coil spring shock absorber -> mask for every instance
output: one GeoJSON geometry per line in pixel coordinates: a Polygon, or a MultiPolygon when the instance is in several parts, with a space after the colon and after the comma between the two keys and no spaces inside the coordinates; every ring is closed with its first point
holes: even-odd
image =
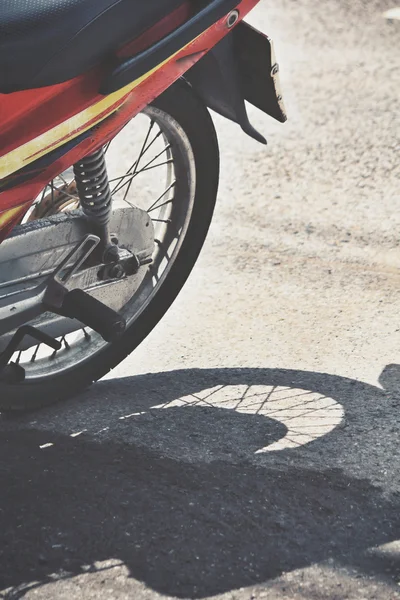
{"type": "Polygon", "coordinates": [[[110,235],[109,226],[112,209],[112,199],[107,170],[103,149],[102,148],[90,155],[85,157],[73,166],[76,184],[82,209],[84,213],[91,221],[95,226],[98,234],[101,239],[103,248],[103,262],[114,262],[118,261],[118,246],[112,244],[110,235]]]}

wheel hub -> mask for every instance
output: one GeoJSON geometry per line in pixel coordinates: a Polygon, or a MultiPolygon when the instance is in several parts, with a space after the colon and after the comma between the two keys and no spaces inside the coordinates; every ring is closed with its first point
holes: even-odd
{"type": "MultiPolygon", "coordinates": [[[[16,296],[27,289],[38,286],[62,259],[89,232],[90,226],[86,218],[79,211],[69,213],[62,213],[43,219],[32,221],[16,227],[10,237],[3,242],[0,258],[0,301],[5,302],[9,299],[11,308],[16,296]]],[[[120,311],[139,288],[144,278],[154,250],[154,230],[147,212],[136,207],[115,208],[111,218],[111,230],[116,232],[121,250],[122,265],[127,267],[117,278],[110,273],[104,274],[104,265],[90,263],[73,275],[69,284],[71,289],[80,288],[116,311],[120,311]]],[[[31,324],[53,337],[58,337],[79,329],[79,323],[50,313],[47,313],[31,324]]],[[[13,331],[0,337],[0,351],[7,346],[13,331]]],[[[34,344],[27,338],[22,349],[26,349],[34,344]]]]}

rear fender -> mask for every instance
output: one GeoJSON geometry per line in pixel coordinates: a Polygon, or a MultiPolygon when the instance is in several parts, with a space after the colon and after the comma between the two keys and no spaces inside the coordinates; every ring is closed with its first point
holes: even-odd
{"type": "Polygon", "coordinates": [[[282,97],[279,85],[279,68],[276,62],[272,41],[267,37],[246,23],[242,22],[187,72],[185,77],[208,107],[226,118],[239,124],[244,132],[257,141],[266,144],[265,138],[250,124],[245,104],[245,100],[249,102],[270,116],[281,122],[286,122],[286,116],[282,97]]]}

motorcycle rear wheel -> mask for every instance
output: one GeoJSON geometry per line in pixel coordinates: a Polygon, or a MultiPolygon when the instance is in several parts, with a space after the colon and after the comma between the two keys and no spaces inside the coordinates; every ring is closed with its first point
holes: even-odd
{"type": "Polygon", "coordinates": [[[179,243],[179,250],[161,283],[139,313],[137,318],[133,319],[124,336],[112,344],[102,344],[101,349],[86,359],[54,374],[50,372],[42,377],[27,378],[23,383],[11,385],[0,383],[0,411],[14,411],[31,410],[59,402],[75,395],[108,373],[129,355],[147,336],[165,314],[181,290],[194,266],[204,243],[211,221],[217,196],[219,176],[219,154],[217,138],[212,120],[205,106],[184,81],[179,81],[153,102],[150,108],[154,112],[159,111],[168,118],[172,119],[182,131],[182,135],[189,144],[194,170],[194,190],[189,218],[183,238],[179,243]]]}

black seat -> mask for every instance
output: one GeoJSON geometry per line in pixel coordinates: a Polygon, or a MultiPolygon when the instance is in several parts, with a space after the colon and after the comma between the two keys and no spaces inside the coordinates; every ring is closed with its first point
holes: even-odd
{"type": "Polygon", "coordinates": [[[0,0],[0,93],[7,93],[19,90],[47,86],[62,82],[81,74],[111,54],[122,44],[138,35],[183,3],[183,0],[0,0]]]}

